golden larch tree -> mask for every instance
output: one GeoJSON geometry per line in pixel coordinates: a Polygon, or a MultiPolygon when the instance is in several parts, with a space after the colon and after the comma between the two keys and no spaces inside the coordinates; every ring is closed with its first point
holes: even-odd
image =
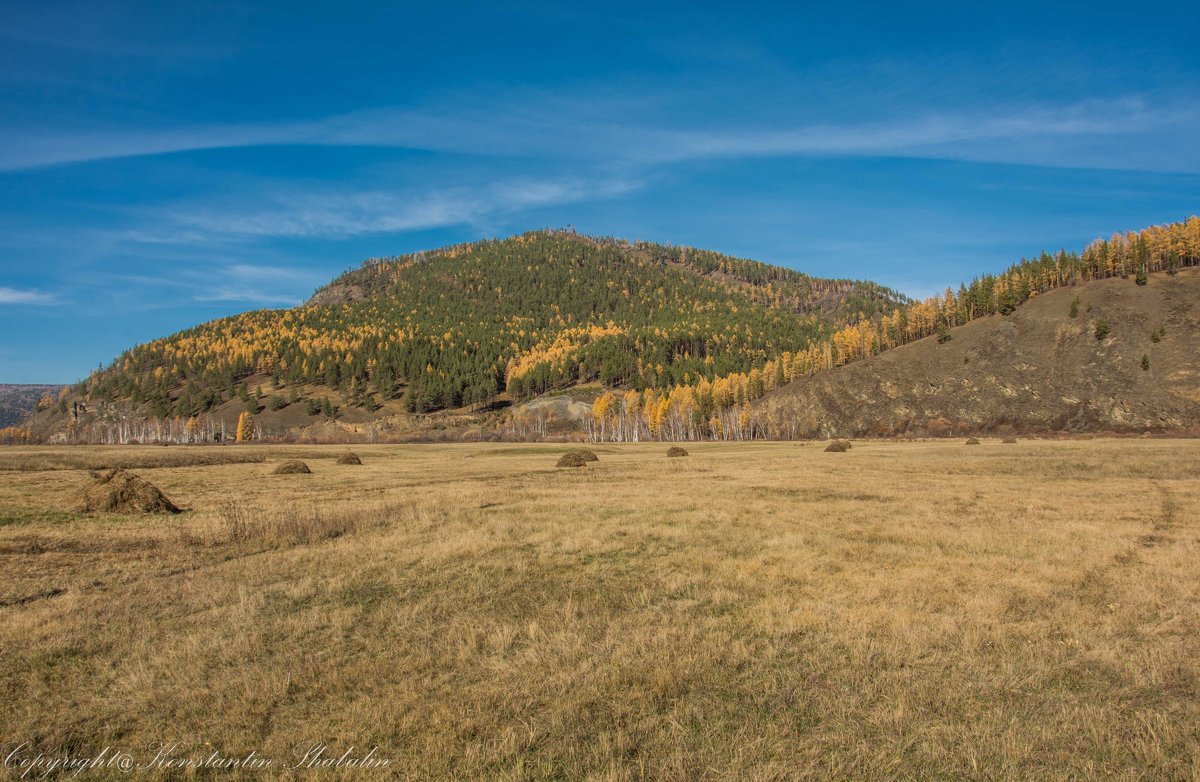
{"type": "Polygon", "coordinates": [[[243,411],[240,415],[237,423],[236,434],[236,442],[240,443],[249,441],[253,439],[255,432],[255,422],[253,416],[247,411],[243,411]]]}

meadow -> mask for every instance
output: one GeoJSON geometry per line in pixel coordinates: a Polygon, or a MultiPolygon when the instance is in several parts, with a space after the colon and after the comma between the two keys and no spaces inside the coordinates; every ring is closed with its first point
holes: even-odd
{"type": "MultiPolygon", "coordinates": [[[[258,755],[271,766],[190,770],[197,778],[309,778],[303,753],[324,745],[323,757],[373,755],[387,767],[326,766],[322,779],[673,780],[905,779],[1196,779],[1200,764],[1200,441],[1181,439],[985,440],[977,447],[957,441],[857,442],[847,454],[824,453],[821,443],[687,443],[690,456],[668,460],[660,443],[592,446],[601,460],[578,470],[553,468],[568,446],[495,444],[354,446],[362,466],[334,464],[346,446],[10,448],[0,451],[0,737],[4,750],[88,757],[110,746],[144,764],[137,778],[179,778],[182,769],[151,765],[156,745],[167,744],[174,759],[258,755]],[[69,511],[71,494],[90,480],[86,467],[127,466],[160,488],[187,512],[162,516],[85,515],[69,511]],[[271,475],[273,464],[295,457],[308,462],[312,475],[271,475]]],[[[79,778],[128,778],[108,767],[79,778]]]]}

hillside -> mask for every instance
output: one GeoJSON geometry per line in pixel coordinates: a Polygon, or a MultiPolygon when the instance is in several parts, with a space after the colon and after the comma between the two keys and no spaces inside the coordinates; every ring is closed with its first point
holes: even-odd
{"type": "Polygon", "coordinates": [[[24,384],[0,384],[0,428],[14,426],[35,411],[38,402],[47,394],[55,395],[61,390],[61,386],[24,384]]]}
{"type": "Polygon", "coordinates": [[[804,350],[849,323],[882,315],[908,303],[902,295],[868,282],[819,279],[787,269],[690,248],[587,237],[564,231],[543,231],[368,262],[338,277],[298,309],[256,311],[211,322],[129,350],[76,389],[82,407],[41,420],[46,430],[120,426],[145,418],[161,422],[149,436],[160,437],[162,428],[195,418],[206,432],[222,426],[227,433],[243,409],[258,415],[260,431],[277,432],[327,420],[361,423],[378,417],[491,407],[529,399],[550,391],[590,384],[639,389],[662,388],[749,371],[786,352],[804,350]]]}
{"type": "Polygon", "coordinates": [[[1194,267],[1200,265],[1200,217],[1096,240],[1081,252],[1042,253],[919,302],[872,283],[814,278],[791,270],[695,249],[545,231],[374,261],[341,275],[296,309],[256,311],[218,320],[129,350],[33,421],[33,438],[86,442],[207,441],[232,437],[239,417],[254,416],[250,438],[361,439],[587,437],[612,441],[783,438],[830,434],[945,434],[965,431],[1184,430],[1194,427],[1194,267]]]}
{"type": "Polygon", "coordinates": [[[1185,269],[1175,274],[1151,274],[1144,286],[1120,277],[1054,290],[1036,296],[1007,316],[992,315],[953,329],[945,343],[932,336],[859,362],[800,379],[759,400],[758,409],[777,427],[798,437],[825,436],[961,435],[974,432],[1141,431],[1200,431],[1200,269],[1185,269]]]}

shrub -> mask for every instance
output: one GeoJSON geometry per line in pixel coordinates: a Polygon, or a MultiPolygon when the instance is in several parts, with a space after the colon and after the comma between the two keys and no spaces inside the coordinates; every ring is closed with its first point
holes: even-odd
{"type": "Polygon", "coordinates": [[[1111,329],[1110,325],[1106,319],[1101,319],[1096,322],[1094,330],[1094,336],[1097,341],[1102,341],[1107,338],[1110,333],[1111,329]]]}
{"type": "Polygon", "coordinates": [[[1071,300],[1070,310],[1069,314],[1071,318],[1077,318],[1079,314],[1080,308],[1080,300],[1078,295],[1071,300]]]}
{"type": "Polygon", "coordinates": [[[288,405],[287,400],[281,396],[277,395],[270,396],[269,407],[272,411],[276,411],[282,409],[288,405]]]}
{"type": "Polygon", "coordinates": [[[1141,367],[1143,371],[1150,371],[1150,359],[1147,353],[1144,353],[1141,360],[1141,367]]]}

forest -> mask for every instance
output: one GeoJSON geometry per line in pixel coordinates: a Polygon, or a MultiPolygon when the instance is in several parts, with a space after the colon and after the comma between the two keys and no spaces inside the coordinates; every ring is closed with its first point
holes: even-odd
{"type": "Polygon", "coordinates": [[[252,411],[303,404],[312,415],[338,416],[337,408],[311,388],[336,390],[353,406],[374,410],[388,400],[401,399],[409,413],[486,406],[504,394],[517,403],[551,391],[584,384],[603,386],[590,423],[592,436],[601,439],[742,439],[761,435],[748,403],[797,378],[852,362],[923,338],[952,339],[951,329],[980,317],[1007,314],[1039,293],[1096,279],[1125,276],[1143,285],[1148,275],[1200,264],[1200,217],[1097,240],[1080,252],[1044,252],[920,302],[873,283],[817,278],[784,268],[687,247],[582,236],[571,231],[548,230],[363,263],[316,292],[310,304],[292,309],[253,311],[209,323],[131,349],[73,390],[86,400],[131,401],[153,418],[173,421],[176,428],[237,397],[252,411]]]}
{"type": "Polygon", "coordinates": [[[610,387],[665,388],[761,367],[772,357],[800,349],[832,334],[841,325],[889,311],[907,300],[895,292],[870,283],[814,278],[789,270],[687,249],[591,238],[565,231],[542,231],[394,259],[371,261],[339,278],[313,298],[318,301],[341,288],[357,291],[357,300],[247,313],[206,324],[132,349],[88,379],[81,389],[89,399],[133,401],[157,417],[196,416],[237,396],[247,397],[244,381],[252,375],[269,377],[270,388],[289,404],[298,403],[285,389],[316,385],[343,391],[353,404],[369,407],[402,396],[410,413],[486,404],[505,391],[517,401],[578,383],[598,382],[610,387]]]}
{"type": "Polygon", "coordinates": [[[1200,265],[1200,216],[1188,220],[1094,241],[1081,253],[1062,250],[1020,260],[998,275],[982,275],[954,290],[948,287],[943,295],[912,303],[847,324],[812,342],[802,351],[782,353],[748,372],[736,372],[661,389],[647,389],[643,394],[606,392],[595,401],[588,435],[600,441],[750,439],[766,435],[766,424],[754,416],[748,403],[797,378],[868,357],[934,335],[940,342],[952,339],[950,329],[981,317],[1010,314],[1025,301],[1050,290],[1113,277],[1131,277],[1136,285],[1146,285],[1149,273],[1174,273],[1181,268],[1200,265]]]}

